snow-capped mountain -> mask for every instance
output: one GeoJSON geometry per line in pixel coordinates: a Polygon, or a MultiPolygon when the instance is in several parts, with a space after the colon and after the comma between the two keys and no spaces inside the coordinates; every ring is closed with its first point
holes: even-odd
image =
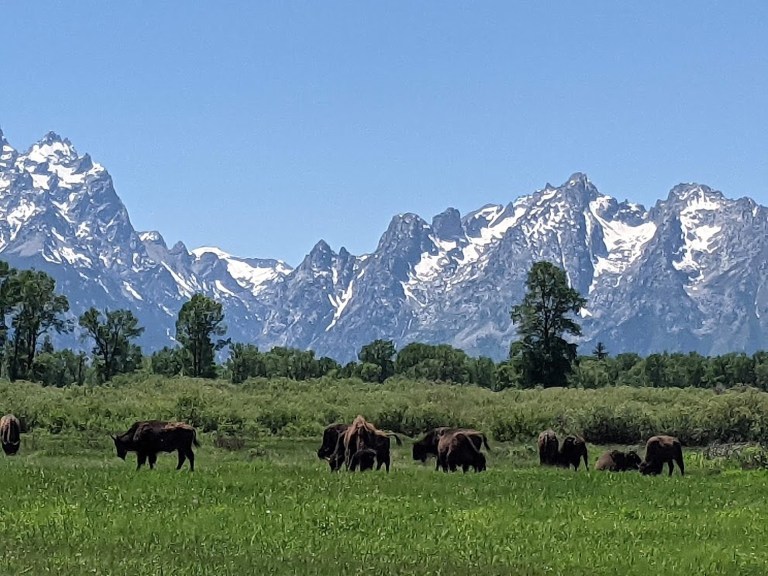
{"type": "Polygon", "coordinates": [[[0,134],[0,257],[15,266],[40,268],[53,275],[77,315],[90,306],[133,309],[146,327],[143,344],[152,349],[171,343],[177,311],[192,294],[200,291],[223,302],[230,338],[268,349],[275,345],[308,348],[343,361],[354,358],[361,346],[377,338],[393,339],[398,346],[414,341],[452,344],[471,353],[503,358],[515,336],[509,309],[523,298],[525,277],[533,262],[544,259],[565,268],[571,285],[589,300],[582,312],[582,352],[589,353],[596,342],[603,341],[610,352],[697,351],[708,354],[768,348],[768,210],[745,197],[734,201],[701,184],[680,184],[649,210],[602,194],[579,172],[558,188],[551,185],[506,205],[488,205],[464,216],[451,207],[428,222],[414,214],[395,215],[373,253],[356,256],[320,241],[295,269],[277,260],[236,257],[211,246],[189,250],[180,242],[169,249],[159,232],[136,232],[106,170],[87,155],[80,156],[69,141],[51,132],[25,152],[17,152],[0,134]]]}

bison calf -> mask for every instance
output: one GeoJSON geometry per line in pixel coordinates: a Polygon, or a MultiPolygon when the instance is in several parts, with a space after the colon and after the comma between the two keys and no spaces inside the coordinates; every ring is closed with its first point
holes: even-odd
{"type": "Polygon", "coordinates": [[[365,448],[367,449],[358,450],[352,457],[350,463],[350,470],[354,471],[359,467],[360,471],[372,470],[376,462],[377,454],[376,450],[365,448]]]}
{"type": "Polygon", "coordinates": [[[604,453],[599,457],[595,465],[595,470],[602,471],[622,472],[623,471],[638,470],[641,464],[641,460],[638,454],[634,451],[623,452],[618,450],[612,450],[604,453]]]}

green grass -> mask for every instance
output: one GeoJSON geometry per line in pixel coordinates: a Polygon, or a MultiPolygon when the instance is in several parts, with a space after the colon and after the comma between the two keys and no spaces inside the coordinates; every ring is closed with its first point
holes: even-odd
{"type": "MultiPolygon", "coordinates": [[[[248,451],[228,452],[214,449],[208,441],[198,452],[197,471],[175,471],[175,455],[161,455],[156,470],[134,471],[135,457],[124,463],[114,456],[107,439],[72,456],[58,456],[61,445],[41,436],[14,458],[0,458],[0,574],[220,575],[233,574],[474,574],[587,575],[706,574],[763,575],[768,573],[768,523],[768,474],[721,468],[687,453],[688,475],[650,478],[634,474],[615,474],[538,468],[531,446],[493,445],[487,473],[445,474],[409,460],[409,447],[396,448],[392,473],[332,474],[314,454],[318,442],[269,440],[248,451]]],[[[600,451],[591,446],[591,463],[600,451]]]]}

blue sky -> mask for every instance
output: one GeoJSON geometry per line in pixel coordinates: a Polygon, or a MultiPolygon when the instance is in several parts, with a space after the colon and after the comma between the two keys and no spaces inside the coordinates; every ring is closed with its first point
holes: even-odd
{"type": "Polygon", "coordinates": [[[0,2],[0,125],[11,144],[23,150],[52,129],[108,168],[137,230],[158,229],[170,244],[182,239],[189,248],[212,244],[240,256],[280,258],[295,266],[320,238],[358,254],[372,250],[394,214],[411,210],[428,220],[450,205],[465,213],[488,203],[505,203],[550,183],[559,185],[574,171],[585,171],[604,194],[651,205],[678,182],[701,181],[732,197],[749,196],[768,205],[768,1],[537,2],[215,2],[201,3],[0,2]]]}

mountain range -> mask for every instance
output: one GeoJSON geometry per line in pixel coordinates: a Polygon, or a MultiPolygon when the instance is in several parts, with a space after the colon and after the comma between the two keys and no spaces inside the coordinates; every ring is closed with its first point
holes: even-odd
{"type": "Polygon", "coordinates": [[[475,355],[504,358],[516,333],[509,310],[523,298],[527,272],[535,261],[548,260],[565,269],[570,284],[588,300],[581,315],[580,353],[588,353],[601,340],[610,353],[676,351],[715,354],[768,348],[768,209],[747,198],[731,199],[703,184],[679,184],[651,208],[602,195],[584,174],[576,173],[560,186],[547,185],[506,205],[490,204],[464,215],[451,207],[427,221],[413,213],[396,214],[373,252],[357,256],[319,241],[295,269],[280,260],[234,256],[214,247],[187,248],[181,241],[169,248],[159,231],[136,231],[107,170],[86,154],[80,155],[69,140],[51,132],[22,153],[12,147],[0,131],[0,258],[19,268],[43,269],[57,280],[57,289],[68,297],[75,317],[89,307],[132,309],[146,328],[141,344],[150,351],[173,342],[177,312],[193,293],[201,292],[222,302],[231,340],[254,343],[264,350],[277,346],[302,348],[343,361],[354,359],[361,346],[379,338],[392,339],[399,348],[409,342],[448,343],[475,355]]]}

